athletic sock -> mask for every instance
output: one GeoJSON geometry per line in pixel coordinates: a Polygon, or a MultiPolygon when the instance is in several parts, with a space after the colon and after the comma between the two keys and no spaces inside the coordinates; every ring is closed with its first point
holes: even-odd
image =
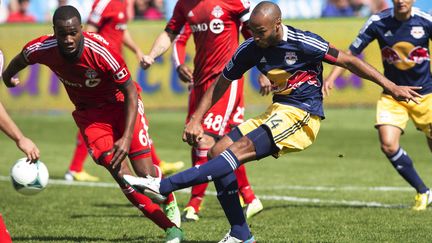
{"type": "Polygon", "coordinates": [[[200,166],[196,166],[162,180],[160,184],[160,193],[164,195],[168,194],[170,192],[195,185],[200,184],[211,181],[218,178],[228,174],[232,172],[240,166],[240,162],[231,150],[227,149],[217,157],[200,166]]]}
{"type": "Polygon", "coordinates": [[[251,187],[247,177],[246,170],[244,165],[241,165],[235,172],[238,184],[239,192],[243,199],[245,204],[249,204],[256,198],[254,193],[251,187]]]}
{"type": "Polygon", "coordinates": [[[151,201],[151,199],[142,194],[137,192],[130,186],[126,186],[121,188],[123,192],[130,202],[141,211],[143,212],[143,214],[161,228],[165,230],[172,227],[176,225],[168,219],[159,206],[151,201]]]}
{"type": "MultiPolygon", "coordinates": [[[[198,214],[202,201],[205,194],[205,192],[208,186],[208,183],[203,183],[201,184],[192,186],[191,191],[191,196],[189,202],[188,202],[186,207],[192,206],[198,214]]],[[[191,152],[192,154],[192,162],[193,166],[197,166],[198,165],[200,166],[208,162],[207,156],[208,150],[209,149],[194,148],[193,147],[191,152]]]]}
{"type": "Polygon", "coordinates": [[[399,148],[396,153],[390,156],[387,156],[388,158],[391,162],[394,167],[398,172],[411,186],[415,188],[418,193],[425,193],[428,189],[414,168],[412,160],[402,148],[399,148]]]}
{"type": "Polygon", "coordinates": [[[82,136],[80,131],[78,131],[77,134],[76,141],[76,145],[73,157],[70,163],[69,170],[72,171],[76,172],[80,172],[83,170],[83,166],[88,153],[88,152],[83,136],[82,136]]]}
{"type": "Polygon", "coordinates": [[[230,235],[236,238],[242,240],[248,240],[251,234],[244,215],[243,212],[238,195],[238,186],[235,174],[233,172],[219,178],[214,181],[217,192],[217,197],[231,226],[230,235]]]}

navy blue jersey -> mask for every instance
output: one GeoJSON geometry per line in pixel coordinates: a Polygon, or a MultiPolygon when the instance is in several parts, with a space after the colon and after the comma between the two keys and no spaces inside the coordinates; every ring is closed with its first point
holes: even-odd
{"type": "Polygon", "coordinates": [[[432,17],[416,8],[412,8],[412,16],[408,21],[401,22],[396,19],[393,14],[393,8],[382,11],[382,12],[376,15],[371,16],[360,32],[355,41],[351,44],[350,49],[353,54],[359,54],[372,40],[377,39],[381,50],[381,54],[384,68],[384,75],[390,80],[399,85],[419,86],[424,87],[417,92],[424,95],[432,92],[432,81],[430,67],[429,41],[432,37],[432,17]]]}
{"type": "Polygon", "coordinates": [[[241,78],[244,72],[255,66],[264,74],[268,77],[271,82],[274,95],[273,102],[288,104],[304,110],[310,113],[324,118],[322,103],[322,94],[321,90],[322,82],[322,61],[328,59],[329,43],[319,36],[313,33],[296,29],[290,26],[283,25],[283,39],[275,46],[265,48],[261,48],[254,43],[253,38],[247,40],[239,46],[236,52],[223,71],[224,77],[229,80],[235,80],[241,78]]]}

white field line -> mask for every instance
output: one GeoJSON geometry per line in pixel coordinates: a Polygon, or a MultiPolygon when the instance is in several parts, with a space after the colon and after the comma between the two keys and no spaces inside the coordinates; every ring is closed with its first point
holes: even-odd
{"type": "MultiPolygon", "coordinates": [[[[263,200],[284,201],[302,203],[325,204],[341,205],[363,207],[397,208],[408,207],[404,205],[388,204],[377,202],[371,202],[352,200],[337,200],[313,198],[303,198],[287,196],[271,195],[265,195],[259,194],[258,197],[263,200]]],[[[413,189],[406,187],[358,187],[352,186],[334,187],[316,186],[318,187],[308,186],[281,186],[267,187],[254,186],[255,189],[266,190],[293,190],[316,191],[412,191],[413,189]]],[[[118,188],[118,185],[114,183],[100,182],[72,182],[56,179],[49,179],[49,185],[70,186],[92,187],[111,188],[118,188]]],[[[10,181],[10,176],[0,176],[0,181],[10,181]]],[[[216,192],[208,190],[205,194],[212,195],[216,195],[216,192]]],[[[182,193],[190,193],[190,189],[185,189],[178,191],[182,193]]]]}

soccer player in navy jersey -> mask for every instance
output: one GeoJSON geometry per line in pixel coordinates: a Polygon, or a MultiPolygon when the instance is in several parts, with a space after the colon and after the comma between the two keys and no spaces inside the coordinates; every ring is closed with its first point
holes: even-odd
{"type": "MultiPolygon", "coordinates": [[[[432,77],[430,67],[429,42],[432,38],[432,16],[412,7],[415,0],[393,0],[393,7],[371,16],[349,48],[349,52],[355,55],[360,54],[373,40],[377,39],[379,44],[384,68],[384,75],[397,85],[409,85],[423,87],[416,92],[422,95],[419,106],[413,102],[407,102],[394,99],[385,89],[377,103],[376,123],[381,149],[396,170],[417,192],[412,210],[425,210],[427,206],[431,204],[432,198],[430,191],[418,174],[409,155],[400,146],[399,142],[408,121],[411,117],[417,129],[425,133],[428,146],[432,152],[432,117],[430,107],[432,107],[432,77]]],[[[333,85],[335,79],[343,72],[344,68],[336,67],[325,81],[323,87],[324,94],[328,94],[333,85]]]]}
{"type": "Polygon", "coordinates": [[[110,49],[106,40],[96,33],[82,32],[80,13],[73,6],[61,6],[55,12],[53,18],[54,35],[42,36],[31,41],[25,45],[21,53],[15,56],[3,73],[3,80],[8,87],[15,87],[18,83],[18,79],[12,77],[29,65],[39,63],[48,66],[58,77],[64,85],[70,99],[75,107],[72,115],[86,143],[93,160],[98,164],[106,168],[118,184],[124,194],[132,204],[142,211],[145,215],[166,232],[166,242],[174,243],[182,241],[183,233],[174,222],[170,221],[157,204],[153,203],[148,197],[137,192],[123,181],[122,174],[133,174],[127,165],[126,157],[128,157],[136,174],[143,176],[149,175],[158,176],[160,172],[154,167],[151,158],[149,138],[145,121],[144,107],[139,95],[139,85],[131,79],[129,70],[120,55],[110,49]]]}
{"type": "MultiPolygon", "coordinates": [[[[239,44],[239,33],[241,32],[245,38],[250,38],[251,34],[247,27],[247,23],[249,16],[249,0],[179,0],[164,30],[156,39],[149,54],[143,56],[142,65],[147,68],[153,63],[155,58],[163,54],[174,41],[173,50],[175,63],[179,65],[177,70],[181,77],[190,84],[190,89],[186,124],[197,107],[207,89],[215,82],[239,44]],[[185,43],[190,35],[193,35],[195,46],[194,68],[193,72],[184,65],[180,65],[184,59],[184,46],[180,43],[185,43]]],[[[205,164],[208,160],[208,152],[218,139],[230,132],[232,128],[243,122],[244,112],[244,97],[243,92],[244,78],[239,76],[238,80],[233,81],[229,89],[221,98],[205,115],[202,124],[205,133],[200,141],[191,148],[192,166],[198,166],[205,164]]],[[[240,194],[246,205],[245,210],[246,217],[251,217],[263,210],[263,205],[256,196],[248,180],[245,167],[241,165],[236,171],[240,194]]],[[[195,221],[199,219],[198,214],[208,183],[192,186],[190,199],[182,214],[182,221],[195,221]]],[[[270,84],[267,80],[267,86],[270,90],[270,84]]]]}
{"type": "Polygon", "coordinates": [[[242,164],[272,155],[276,158],[287,153],[302,151],[313,143],[318,133],[321,121],[324,117],[322,102],[322,61],[347,68],[353,72],[380,85],[390,94],[399,99],[416,101],[421,96],[414,91],[419,87],[397,86],[368,64],[353,56],[340,51],[316,34],[281,24],[281,9],[273,2],[263,1],[258,4],[252,12],[249,22],[253,37],[241,44],[224,69],[221,75],[205,94],[200,104],[185,128],[183,139],[190,144],[196,144],[202,136],[203,132],[200,122],[206,112],[224,93],[232,81],[238,78],[249,69],[255,66],[273,82],[273,102],[266,112],[241,124],[218,142],[209,152],[213,159],[207,163],[198,167],[194,167],[164,179],[123,176],[126,182],[156,200],[162,200],[167,193],[207,181],[214,181],[218,198],[231,226],[230,232],[220,242],[255,242],[242,213],[239,200],[235,194],[237,183],[233,171],[242,164]]]}

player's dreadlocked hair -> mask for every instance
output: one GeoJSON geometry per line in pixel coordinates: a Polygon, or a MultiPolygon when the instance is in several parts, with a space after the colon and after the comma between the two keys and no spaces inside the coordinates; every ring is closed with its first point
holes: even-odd
{"type": "Polygon", "coordinates": [[[64,5],[66,6],[62,6],[56,9],[53,16],[53,23],[54,23],[58,20],[66,20],[76,17],[78,18],[80,25],[81,23],[81,18],[80,14],[76,8],[72,6],[68,5],[64,5]]]}

